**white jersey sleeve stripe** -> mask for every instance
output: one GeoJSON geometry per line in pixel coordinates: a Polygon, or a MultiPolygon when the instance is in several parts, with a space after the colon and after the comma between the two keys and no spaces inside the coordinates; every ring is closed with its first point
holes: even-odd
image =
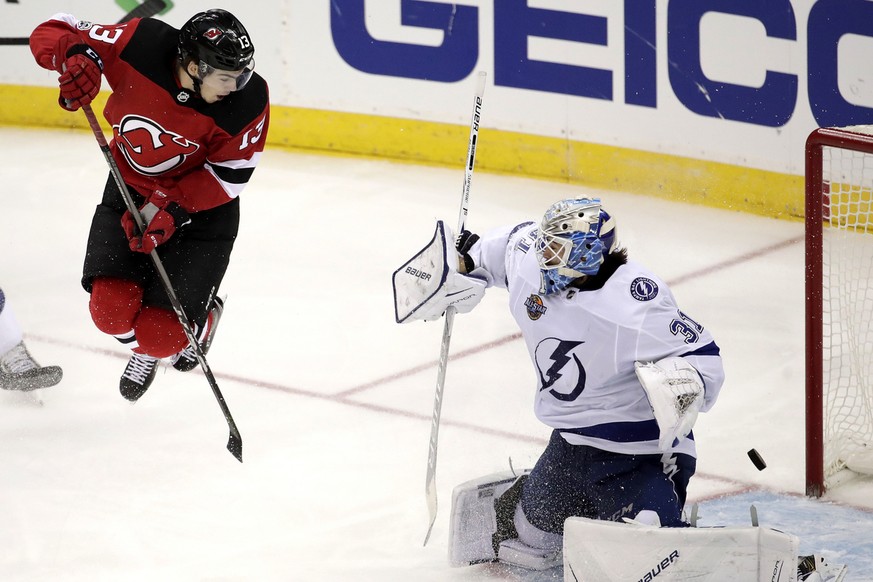
{"type": "Polygon", "coordinates": [[[256,152],[250,159],[221,161],[221,163],[205,162],[204,167],[216,180],[231,200],[239,196],[250,178],[261,156],[261,152],[256,152]]]}

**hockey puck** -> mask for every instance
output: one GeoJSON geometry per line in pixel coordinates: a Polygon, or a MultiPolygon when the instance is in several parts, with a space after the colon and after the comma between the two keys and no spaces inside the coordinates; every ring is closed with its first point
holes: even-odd
{"type": "Polygon", "coordinates": [[[757,469],[761,471],[765,469],[767,465],[762,457],[757,451],[756,449],[752,448],[747,453],[750,459],[757,469]]]}

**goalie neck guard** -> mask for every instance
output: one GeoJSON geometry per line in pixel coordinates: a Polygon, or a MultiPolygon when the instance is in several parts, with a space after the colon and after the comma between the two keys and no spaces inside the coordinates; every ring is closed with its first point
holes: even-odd
{"type": "Polygon", "coordinates": [[[541,293],[548,295],[566,289],[574,280],[584,276],[596,275],[605,258],[616,246],[615,229],[615,220],[602,208],[600,198],[579,198],[559,201],[547,210],[542,220],[535,245],[536,255],[541,271],[541,293]]]}

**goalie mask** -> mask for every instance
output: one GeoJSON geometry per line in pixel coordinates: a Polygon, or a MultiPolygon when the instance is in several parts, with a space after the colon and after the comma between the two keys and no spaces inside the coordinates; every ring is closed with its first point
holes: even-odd
{"type": "Polygon", "coordinates": [[[546,295],[564,290],[576,279],[586,275],[591,276],[597,273],[605,258],[615,247],[615,221],[602,207],[599,199],[580,198],[564,200],[553,204],[546,212],[540,226],[535,245],[536,256],[541,270],[541,292],[546,295]]]}

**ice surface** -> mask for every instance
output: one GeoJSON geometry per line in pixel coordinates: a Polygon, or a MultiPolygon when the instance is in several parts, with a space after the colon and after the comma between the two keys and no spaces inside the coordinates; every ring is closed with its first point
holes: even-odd
{"type": "MultiPolygon", "coordinates": [[[[269,149],[243,196],[241,232],[222,291],[228,294],[227,309],[208,359],[244,439],[243,465],[226,452],[227,427],[203,374],[163,369],[143,400],[132,406],[117,393],[127,355],[121,346],[92,327],[79,277],[90,218],[106,179],[106,165],[90,133],[3,128],[0,133],[3,163],[0,214],[0,283],[24,327],[29,348],[40,363],[64,366],[64,382],[42,392],[42,407],[14,393],[0,393],[0,578],[10,580],[429,581],[533,580],[529,575],[491,565],[452,569],[446,564],[448,515],[453,485],[488,473],[533,465],[549,434],[532,413],[533,374],[500,290],[491,291],[475,312],[455,318],[440,436],[437,480],[440,508],[430,543],[422,547],[428,521],[424,492],[428,441],[442,323],[394,324],[390,279],[392,271],[428,242],[437,218],[456,223],[464,171],[269,149]]],[[[712,330],[725,358],[727,381],[718,405],[698,420],[699,471],[689,491],[709,526],[747,519],[749,503],[755,502],[762,523],[801,535],[804,549],[825,551],[850,565],[849,580],[873,580],[870,545],[873,487],[868,480],[846,484],[820,502],[798,498],[803,492],[803,224],[604,191],[603,197],[632,256],[668,279],[683,309],[712,330]],[[768,468],[759,473],[745,454],[753,446],[765,458],[768,468]]],[[[556,199],[590,193],[572,185],[477,173],[473,179],[468,227],[475,231],[536,217],[556,199]]]]}

